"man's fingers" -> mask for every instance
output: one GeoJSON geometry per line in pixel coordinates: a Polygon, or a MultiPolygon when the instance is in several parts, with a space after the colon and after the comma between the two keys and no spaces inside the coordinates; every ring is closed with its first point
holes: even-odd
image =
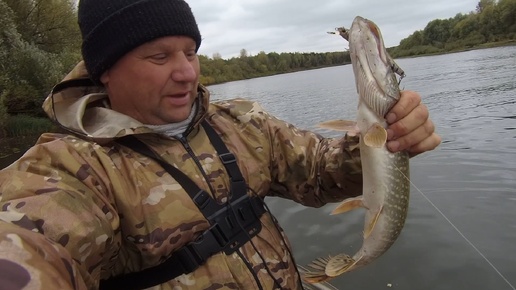
{"type": "Polygon", "coordinates": [[[386,119],[389,124],[393,123],[404,118],[421,103],[421,98],[419,94],[413,91],[402,91],[401,96],[399,100],[386,116],[386,119]]]}
{"type": "Polygon", "coordinates": [[[413,91],[402,91],[401,96],[399,100],[386,116],[387,123],[390,124],[387,129],[388,137],[387,147],[391,152],[407,151],[411,157],[415,156],[423,152],[435,149],[441,143],[441,139],[439,135],[435,134],[435,127],[429,116],[429,112],[427,107],[421,103],[421,98],[419,94],[413,91]]]}
{"type": "Polygon", "coordinates": [[[396,139],[400,136],[403,136],[408,134],[419,128],[421,126],[426,126],[425,128],[430,134],[434,132],[433,123],[427,124],[429,121],[429,113],[427,107],[421,103],[413,109],[411,113],[406,116],[402,119],[394,123],[389,126],[389,140],[396,139]]]}
{"type": "Polygon", "coordinates": [[[430,138],[434,135],[435,127],[433,123],[428,118],[424,124],[418,126],[407,134],[388,142],[387,146],[390,150],[395,152],[403,150],[410,150],[414,147],[416,151],[418,147],[413,146],[419,146],[418,144],[424,141],[428,138],[430,138]]]}
{"type": "Polygon", "coordinates": [[[410,158],[411,157],[413,157],[424,152],[435,149],[441,142],[441,137],[435,133],[421,142],[413,146],[408,150],[410,158]]]}

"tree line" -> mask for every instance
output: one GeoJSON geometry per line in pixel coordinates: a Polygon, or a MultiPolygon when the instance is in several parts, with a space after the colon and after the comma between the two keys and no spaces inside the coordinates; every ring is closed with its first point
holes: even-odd
{"type": "Polygon", "coordinates": [[[455,17],[447,19],[437,19],[429,22],[423,30],[416,31],[405,39],[401,40],[399,45],[388,52],[394,57],[415,56],[415,55],[439,53],[468,49],[478,47],[488,43],[493,43],[514,42],[516,39],[516,0],[481,0],[477,5],[475,10],[467,14],[458,13],[455,17]]]}
{"type": "MultiPolygon", "coordinates": [[[[41,105],[44,99],[53,86],[63,78],[81,58],[80,51],[81,38],[77,22],[76,4],[74,0],[0,0],[0,136],[2,136],[1,127],[10,116],[24,114],[35,116],[43,116],[41,105]]],[[[486,43],[516,41],[516,0],[481,0],[472,12],[447,19],[437,19],[430,22],[423,30],[417,31],[401,41],[397,47],[389,48],[390,53],[395,57],[410,56],[472,48],[486,43]]],[[[252,56],[243,48],[239,56],[229,59],[223,59],[218,53],[212,56],[200,55],[201,69],[200,82],[207,85],[316,68],[345,64],[351,62],[347,51],[319,53],[288,53],[262,52],[252,56]]]]}
{"type": "Polygon", "coordinates": [[[223,59],[216,53],[213,58],[200,55],[201,71],[200,83],[207,85],[252,78],[316,68],[345,64],[350,62],[349,52],[345,51],[337,52],[315,53],[277,53],[273,52],[269,53],[261,52],[254,56],[248,56],[246,49],[241,49],[239,57],[232,58],[228,60],[223,59]]]}

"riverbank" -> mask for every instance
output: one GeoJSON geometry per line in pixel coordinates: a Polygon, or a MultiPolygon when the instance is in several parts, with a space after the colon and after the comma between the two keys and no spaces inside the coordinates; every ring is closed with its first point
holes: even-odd
{"type": "MultiPolygon", "coordinates": [[[[504,40],[506,41],[484,43],[475,46],[467,47],[462,47],[451,50],[445,50],[429,53],[414,54],[408,55],[398,56],[394,57],[400,59],[414,58],[428,56],[442,55],[446,54],[457,53],[482,49],[486,49],[499,47],[510,46],[516,46],[516,40],[504,40]]],[[[393,50],[396,48],[394,47],[387,49],[389,50],[393,50]]]]}

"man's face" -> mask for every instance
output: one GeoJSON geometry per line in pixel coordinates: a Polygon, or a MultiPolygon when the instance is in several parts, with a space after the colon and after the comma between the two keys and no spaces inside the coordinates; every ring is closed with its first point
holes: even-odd
{"type": "Polygon", "coordinates": [[[197,45],[194,40],[185,36],[167,36],[148,42],[137,47],[122,57],[110,69],[103,73],[100,79],[107,89],[112,109],[127,115],[145,124],[154,125],[161,125],[183,121],[189,116],[194,101],[197,95],[197,88],[200,69],[198,57],[195,50],[197,45]]]}

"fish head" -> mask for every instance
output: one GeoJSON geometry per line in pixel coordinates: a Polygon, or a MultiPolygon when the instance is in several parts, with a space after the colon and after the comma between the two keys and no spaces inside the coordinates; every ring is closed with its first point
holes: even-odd
{"type": "Polygon", "coordinates": [[[374,92],[375,98],[381,98],[381,107],[378,113],[383,116],[397,102],[400,97],[400,93],[396,73],[402,72],[388,53],[385,47],[381,31],[375,23],[358,15],[354,20],[350,29],[347,29],[350,55],[355,75],[357,91],[360,96],[370,96],[374,92]]]}

